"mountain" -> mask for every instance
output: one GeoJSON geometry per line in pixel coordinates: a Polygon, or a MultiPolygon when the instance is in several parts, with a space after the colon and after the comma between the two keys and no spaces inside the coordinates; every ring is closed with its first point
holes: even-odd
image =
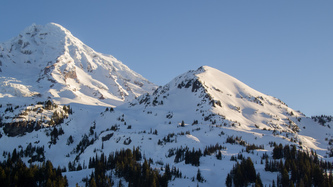
{"type": "Polygon", "coordinates": [[[69,31],[60,25],[54,23],[50,23],[44,26],[34,24],[22,31],[18,36],[7,42],[0,44],[0,66],[1,78],[0,97],[34,97],[51,98],[56,100],[60,103],[69,103],[73,102],[84,103],[92,105],[117,106],[134,98],[144,93],[150,92],[156,88],[156,86],[140,75],[127,67],[111,55],[106,55],[96,52],[71,34],[69,31]]]}
{"type": "MultiPolygon", "coordinates": [[[[195,71],[190,71],[179,76],[166,85],[157,89],[151,94],[145,94],[130,103],[130,107],[136,108],[140,107],[147,111],[159,110],[177,114],[178,113],[185,114],[184,118],[189,115],[194,116],[193,119],[206,121],[211,123],[215,123],[224,121],[230,125],[235,125],[240,129],[249,130],[254,127],[258,128],[275,129],[282,129],[290,132],[294,132],[298,131],[298,126],[294,123],[289,123],[289,118],[292,116],[301,118],[305,115],[290,108],[284,103],[278,99],[259,92],[253,89],[236,79],[216,69],[204,65],[195,71]]],[[[178,120],[182,117],[179,115],[178,120]]]]}
{"type": "Polygon", "coordinates": [[[246,181],[252,184],[259,181],[265,186],[276,184],[283,186],[290,183],[298,185],[309,183],[319,186],[321,180],[331,184],[330,177],[323,175],[316,175],[332,169],[333,145],[332,116],[319,116],[310,118],[298,111],[294,110],[278,99],[255,90],[233,77],[211,67],[205,66],[184,73],[176,77],[167,84],[158,88],[130,70],[112,57],[95,52],[70,35],[69,31],[56,24],[50,24],[46,26],[32,26],[25,30],[21,36],[1,45],[2,79],[0,106],[0,144],[1,162],[18,157],[28,164],[40,164],[47,159],[63,170],[62,174],[66,176],[70,186],[92,184],[92,178],[102,187],[112,180],[115,185],[152,186],[156,184],[174,186],[225,186],[231,180],[234,185],[246,186],[237,182],[246,181]],[[32,60],[37,58],[51,60],[49,69],[42,60],[32,60]],[[66,38],[65,43],[57,39],[60,35],[66,38]],[[53,36],[43,45],[44,39],[39,38],[53,36]],[[112,91],[124,89],[123,95],[112,91]],[[112,78],[103,76],[106,71],[112,78]],[[99,55],[94,60],[91,54],[99,55]],[[43,52],[50,55],[37,55],[43,52]],[[140,80],[142,84],[132,82],[140,80]],[[18,69],[19,65],[26,68],[18,69]],[[30,44],[23,48],[26,42],[30,44]]]}

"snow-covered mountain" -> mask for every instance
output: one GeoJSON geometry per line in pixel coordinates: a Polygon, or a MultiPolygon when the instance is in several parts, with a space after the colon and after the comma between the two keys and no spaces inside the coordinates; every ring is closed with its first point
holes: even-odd
{"type": "Polygon", "coordinates": [[[219,123],[224,121],[229,124],[245,130],[253,128],[279,129],[291,132],[298,132],[298,126],[294,123],[290,123],[290,117],[306,117],[301,113],[290,108],[284,103],[278,99],[259,92],[253,89],[236,79],[216,69],[204,65],[195,71],[190,71],[179,76],[166,85],[157,89],[151,94],[145,94],[130,103],[130,107],[136,108],[140,107],[147,111],[161,110],[176,115],[181,114],[187,116],[193,116],[193,119],[207,121],[211,123],[219,123]]]}
{"type": "MultiPolygon", "coordinates": [[[[25,152],[30,145],[44,150],[42,155],[23,156],[23,161],[27,162],[38,163],[46,159],[51,160],[54,165],[68,170],[62,174],[67,176],[70,186],[77,184],[83,186],[82,178],[89,177],[93,170],[86,167],[92,158],[124,149],[138,148],[147,160],[151,159],[149,165],[161,174],[166,173],[167,165],[178,168],[183,177],[175,176],[169,181],[169,186],[224,186],[228,174],[236,163],[241,161],[240,157],[251,157],[257,172],[260,173],[263,184],[270,186],[280,173],[266,170],[263,162],[275,160],[272,155],[274,144],[294,145],[300,150],[318,153],[318,158],[332,162],[333,150],[332,118],[328,116],[312,118],[292,109],[278,99],[255,90],[233,77],[211,67],[205,66],[187,72],[175,78],[167,84],[152,91],[155,86],[112,57],[95,52],[70,34],[67,30],[56,24],[49,24],[45,26],[31,26],[14,39],[0,46],[1,74],[2,84],[0,88],[0,152],[3,156],[0,161],[5,160],[13,149],[25,152]],[[203,152],[210,146],[212,151],[199,156],[200,164],[186,161],[186,152],[203,152]],[[69,171],[73,167],[83,166],[83,170],[69,171]],[[200,170],[203,181],[198,180],[198,170],[200,170]]],[[[107,171],[116,184],[123,179],[117,176],[115,170],[107,171]]]]}
{"type": "Polygon", "coordinates": [[[69,31],[60,25],[54,23],[50,23],[44,26],[34,24],[24,30],[16,37],[7,42],[0,44],[0,68],[1,76],[0,97],[33,97],[52,98],[57,100],[61,103],[69,103],[73,102],[84,103],[91,105],[118,106],[124,102],[131,100],[140,95],[154,90],[156,86],[123,64],[111,55],[106,55],[96,52],[71,34],[69,31]]]}

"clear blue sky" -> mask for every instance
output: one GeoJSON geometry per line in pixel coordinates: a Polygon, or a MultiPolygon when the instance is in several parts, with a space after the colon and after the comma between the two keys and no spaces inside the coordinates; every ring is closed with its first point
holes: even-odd
{"type": "Polygon", "coordinates": [[[176,76],[191,69],[196,69],[204,64],[218,69],[233,76],[261,92],[277,97],[293,108],[301,111],[308,116],[322,114],[333,115],[333,1],[329,0],[316,1],[312,0],[280,0],[276,1],[258,0],[169,0],[165,1],[149,0],[118,0],[96,1],[91,0],[69,1],[60,0],[54,1],[33,1],[3,0],[0,4],[0,42],[4,42],[15,36],[26,27],[34,23],[43,25],[49,22],[55,22],[70,30],[72,34],[97,51],[114,56],[135,71],[156,84],[163,85],[176,76]]]}

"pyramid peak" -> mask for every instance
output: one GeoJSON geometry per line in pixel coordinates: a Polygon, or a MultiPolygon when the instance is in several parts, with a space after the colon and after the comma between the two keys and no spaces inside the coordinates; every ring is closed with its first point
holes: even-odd
{"type": "Polygon", "coordinates": [[[25,28],[20,34],[21,36],[25,35],[29,35],[33,36],[37,34],[38,33],[53,33],[57,35],[67,35],[72,36],[71,32],[59,24],[51,22],[44,25],[38,25],[34,23],[31,25],[25,28]]]}
{"type": "Polygon", "coordinates": [[[44,26],[45,28],[62,30],[62,31],[70,33],[70,31],[66,29],[66,28],[59,24],[57,23],[51,22],[49,23],[44,26]]]}

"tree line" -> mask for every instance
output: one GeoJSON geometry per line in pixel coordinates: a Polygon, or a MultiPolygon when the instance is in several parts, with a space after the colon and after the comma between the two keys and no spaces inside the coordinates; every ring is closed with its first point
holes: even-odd
{"type": "Polygon", "coordinates": [[[0,162],[0,182],[1,186],[7,187],[12,186],[23,187],[27,186],[31,187],[40,186],[53,186],[64,187],[68,186],[68,182],[66,176],[62,176],[62,171],[59,166],[56,170],[53,166],[50,160],[44,162],[40,165],[31,165],[27,167],[20,157],[17,157],[18,154],[14,152],[14,150],[12,154],[7,154],[7,160],[0,162]]]}
{"type": "Polygon", "coordinates": [[[154,169],[150,166],[153,162],[152,158],[148,160],[143,158],[139,148],[133,148],[133,150],[129,149],[123,149],[109,154],[108,158],[102,153],[99,157],[96,153],[95,157],[89,159],[88,168],[94,168],[94,170],[90,176],[84,179],[86,186],[112,186],[114,183],[112,177],[115,176],[119,178],[124,178],[128,182],[128,186],[132,187],[147,186],[155,187],[159,186],[164,187],[168,186],[168,181],[173,178],[181,178],[182,174],[178,169],[174,167],[170,168],[168,164],[164,166],[165,167],[160,169],[162,170],[154,169]],[[160,171],[164,171],[163,175],[160,171]]]}
{"type": "Polygon", "coordinates": [[[274,160],[270,161],[266,158],[265,169],[267,171],[276,172],[280,172],[276,180],[276,186],[308,186],[329,187],[333,186],[332,163],[321,160],[319,160],[318,155],[311,150],[311,153],[297,150],[295,145],[292,146],[279,144],[274,147],[272,155],[274,160]]]}
{"type": "MultiPolygon", "coordinates": [[[[274,172],[279,172],[277,177],[270,186],[275,187],[295,186],[304,187],[333,187],[333,174],[332,176],[333,164],[330,162],[320,160],[315,152],[311,151],[310,153],[305,151],[297,150],[295,145],[287,145],[283,146],[282,144],[276,145],[275,143],[272,153],[272,160],[269,160],[269,156],[265,153],[264,153],[261,160],[265,160],[265,171],[274,172]]],[[[256,171],[250,158],[245,159],[240,156],[241,163],[237,162],[236,164],[227,176],[225,186],[247,186],[251,184],[258,187],[263,186],[259,173],[256,174],[256,171]]]]}

